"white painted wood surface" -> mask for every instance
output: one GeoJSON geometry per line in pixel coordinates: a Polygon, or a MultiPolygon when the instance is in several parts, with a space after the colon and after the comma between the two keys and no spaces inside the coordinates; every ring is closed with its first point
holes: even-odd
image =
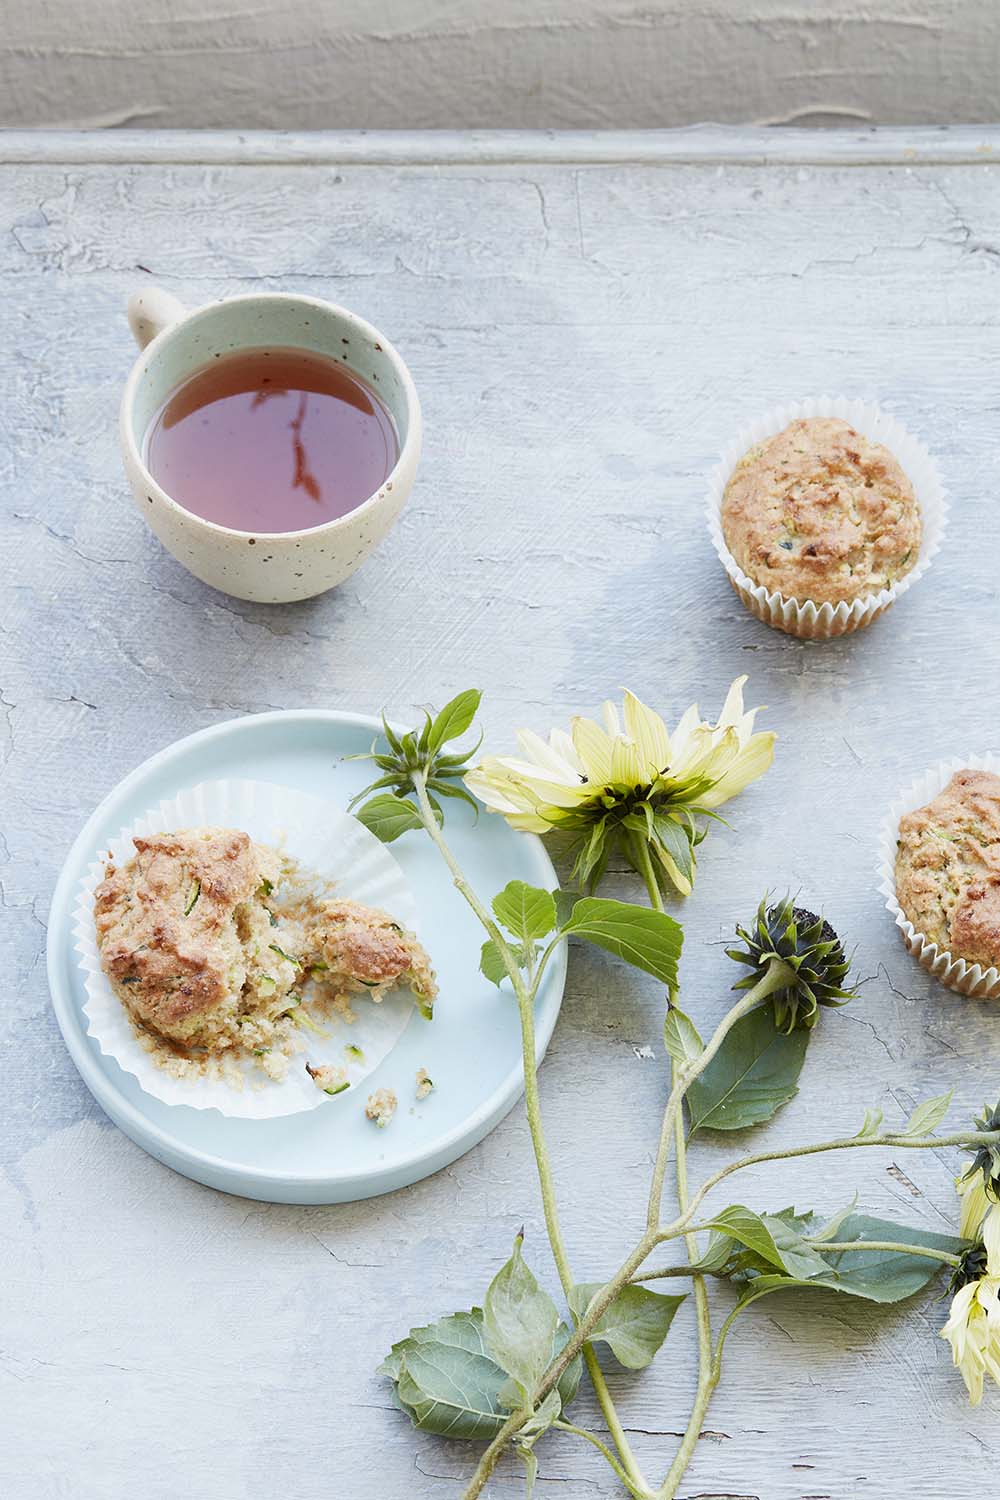
{"type": "MultiPolygon", "coordinates": [[[[852,1007],[823,1017],[797,1098],[765,1134],[775,1144],[855,1129],[870,1103],[898,1122],[915,1100],[954,1085],[959,1119],[997,1096],[997,1016],[935,986],[909,961],[873,888],[875,823],[896,788],[937,757],[996,746],[997,545],[1000,178],[987,150],[922,160],[926,136],[880,143],[896,166],[838,164],[837,144],[811,136],[817,160],[750,162],[739,136],[719,136],[695,165],[652,160],[637,138],[620,164],[557,158],[483,161],[443,139],[445,165],[340,161],[341,141],[312,140],[309,163],[280,165],[281,143],[251,137],[209,162],[171,163],[169,137],[150,142],[154,163],[100,158],[105,138],[15,141],[0,172],[0,355],[4,368],[2,678],[4,930],[16,983],[4,1008],[0,1223],[0,1493],[22,1500],[322,1499],[431,1500],[457,1494],[472,1454],[410,1431],[373,1366],[413,1323],[479,1299],[518,1227],[551,1286],[527,1133],[518,1109],[482,1147],[436,1178],[384,1200],[331,1209],[274,1208],[223,1197],[170,1174],[109,1125],[75,1074],[49,1011],[42,958],[48,897],[65,850],[91,807],[129,768],[177,736],[235,713],[311,704],[407,714],[473,681],[483,685],[489,746],[510,746],[515,725],[549,726],[627,684],[672,716],[697,695],[710,712],[739,671],[781,737],[774,769],[705,843],[696,892],[686,906],[685,1004],[707,1024],[722,1012],[733,973],[719,943],[767,887],[798,890],[857,945],[857,969],[871,978],[852,1007]],[[428,439],[413,501],[387,545],[339,592],[302,606],[267,609],[211,594],[160,549],[128,502],[114,434],[118,393],[133,355],[124,300],[146,278],[195,303],[252,287],[301,288],[348,303],[391,333],[410,364],[423,398],[428,439]],[[745,615],[711,553],[700,516],[705,472],[735,426],[772,402],[822,390],[876,397],[925,438],[938,457],[955,504],[948,545],[926,579],[867,635],[811,646],[772,633],[745,615]]],[[[997,1392],[971,1413],[937,1334],[944,1312],[935,1292],[888,1314],[828,1297],[768,1302],[738,1326],[684,1496],[841,1500],[986,1492],[995,1476],[997,1392]]],[[[565,1006],[541,1080],[574,1268],[588,1280],[614,1266],[637,1232],[664,1088],[660,995],[597,954],[574,950],[565,1006]]],[[[934,1228],[954,1223],[953,1156],[873,1153],[747,1175],[733,1197],[763,1207],[837,1208],[858,1189],[863,1207],[934,1228]]],[[[654,1371],[612,1378],[644,1465],[663,1469],[689,1410],[694,1340],[682,1314],[654,1371]]],[[[613,1496],[617,1488],[598,1458],[560,1438],[545,1444],[539,1495],[613,1496]]],[[[693,1151],[695,1177],[739,1147],[721,1139],[693,1151]]],[[[513,1467],[491,1486],[495,1500],[520,1493],[513,1467]]]]}

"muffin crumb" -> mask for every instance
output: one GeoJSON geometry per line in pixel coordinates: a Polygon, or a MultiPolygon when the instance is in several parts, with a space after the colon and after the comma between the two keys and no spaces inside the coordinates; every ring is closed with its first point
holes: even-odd
{"type": "Polygon", "coordinates": [[[328,1065],[313,1068],[310,1064],[306,1063],[306,1071],[312,1079],[317,1088],[331,1096],[335,1096],[349,1088],[349,1081],[345,1068],[328,1065]]]}
{"type": "Polygon", "coordinates": [[[416,1072],[416,1097],[418,1101],[422,1101],[433,1091],[435,1086],[426,1069],[422,1067],[416,1072]]]}
{"type": "Polygon", "coordinates": [[[397,1099],[395,1094],[387,1088],[379,1088],[369,1096],[365,1110],[365,1116],[379,1128],[385,1128],[393,1118],[397,1107],[397,1099]]]}

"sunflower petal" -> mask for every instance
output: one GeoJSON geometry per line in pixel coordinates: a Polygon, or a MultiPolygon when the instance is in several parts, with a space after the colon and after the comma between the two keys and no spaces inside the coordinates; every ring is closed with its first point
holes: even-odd
{"type": "Polygon", "coordinates": [[[592,720],[579,716],[571,720],[571,733],[575,749],[584,768],[584,772],[592,786],[600,787],[611,781],[613,764],[612,741],[606,732],[592,720]]]}
{"type": "Polygon", "coordinates": [[[568,784],[529,762],[514,757],[486,758],[481,764],[489,772],[506,781],[520,786],[524,792],[535,800],[550,802],[557,806],[572,807],[592,796],[592,790],[577,777],[573,782],[568,784]]]}
{"type": "Polygon", "coordinates": [[[684,760],[687,754],[690,737],[699,722],[699,713],[697,704],[692,704],[685,711],[669,735],[671,750],[671,768],[684,760]]]}
{"type": "Polygon", "coordinates": [[[721,729],[731,726],[738,728],[744,716],[743,701],[743,687],[747,680],[747,675],[742,675],[733,681],[728,692],[716,727],[721,729]]]}
{"type": "Polygon", "coordinates": [[[648,779],[636,745],[629,739],[619,734],[612,743],[612,772],[610,780],[616,786],[623,786],[629,788],[637,788],[648,783],[648,779]]]}
{"type": "Polygon", "coordinates": [[[494,774],[484,764],[468,772],[463,779],[467,787],[489,808],[506,815],[531,809],[535,804],[535,799],[528,797],[521,786],[507,777],[494,774]]]}
{"type": "Polygon", "coordinates": [[[978,1242],[983,1224],[990,1206],[990,1201],[987,1196],[982,1173],[977,1170],[974,1176],[959,1180],[957,1186],[961,1202],[960,1225],[959,1233],[962,1238],[978,1242]]]}
{"type": "Polygon", "coordinates": [[[669,765],[671,749],[669,735],[664,721],[630,692],[625,690],[623,702],[623,713],[626,731],[634,743],[648,779],[652,779],[669,765]]]}
{"type": "MultiPolygon", "coordinates": [[[[994,1205],[990,1208],[980,1232],[987,1252],[987,1274],[994,1277],[1000,1276],[1000,1205],[994,1205]]],[[[1000,1316],[1000,1307],[998,1307],[998,1316],[1000,1316]]]]}
{"type": "Polygon", "coordinates": [[[700,799],[702,805],[708,809],[718,807],[741,791],[765,772],[772,763],[776,736],[772,731],[755,733],[733,759],[725,771],[715,783],[700,799]]]}
{"type": "Polygon", "coordinates": [[[574,755],[570,761],[553,746],[529,729],[523,729],[517,732],[517,738],[522,750],[529,761],[534,762],[538,767],[559,779],[571,784],[579,781],[580,771],[578,758],[574,755]]]}

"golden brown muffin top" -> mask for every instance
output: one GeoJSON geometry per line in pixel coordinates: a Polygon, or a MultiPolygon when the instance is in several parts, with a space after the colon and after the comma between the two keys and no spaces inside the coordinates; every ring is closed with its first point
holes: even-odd
{"type": "Polygon", "coordinates": [[[925,806],[905,815],[900,821],[896,865],[896,898],[909,922],[942,950],[985,967],[1000,966],[1000,776],[984,771],[967,769],[956,772],[942,792],[925,806]]]}
{"type": "Polygon", "coordinates": [[[133,1015],[159,1035],[178,1041],[196,1041],[206,1020],[221,1006],[233,1007],[246,978],[246,940],[256,917],[269,922],[259,897],[263,878],[260,852],[246,833],[233,830],[201,828],[133,838],[137,855],[119,868],[109,862],[104,880],[95,891],[95,922],[103,966],[117,994],[133,1015]]]}
{"type": "Polygon", "coordinates": [[[863,597],[890,586],[916,565],[923,528],[914,490],[895,457],[882,445],[868,440],[839,418],[807,418],[794,421],[783,431],[755,446],[739,461],[727,485],[722,502],[722,529],[728,549],[749,578],[786,598],[834,604],[863,597]]]}
{"type": "Polygon", "coordinates": [[[320,983],[336,988],[344,982],[369,989],[377,998],[396,983],[403,982],[409,984],[423,1013],[429,1017],[437,991],[436,979],[427,954],[415,937],[385,912],[346,900],[316,900],[304,920],[311,944],[319,953],[322,968],[313,972],[320,983]]]}

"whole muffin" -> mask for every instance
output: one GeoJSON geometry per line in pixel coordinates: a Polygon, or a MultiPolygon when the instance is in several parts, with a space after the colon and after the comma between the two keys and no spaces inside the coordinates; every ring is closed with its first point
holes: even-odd
{"type": "Polygon", "coordinates": [[[721,520],[725,543],[748,578],[789,599],[835,604],[868,596],[892,585],[913,568],[918,558],[922,531],[921,516],[913,488],[896,459],[883,445],[868,440],[840,418],[803,418],[750,450],[738,463],[724,491],[721,520]]]}
{"type": "Polygon", "coordinates": [[[905,815],[900,822],[895,870],[897,900],[909,922],[940,950],[985,967],[1000,966],[1000,777],[990,772],[967,769],[956,772],[942,792],[925,806],[905,815]]]}
{"type": "Polygon", "coordinates": [[[280,859],[273,851],[254,844],[246,833],[230,829],[197,828],[134,838],[136,856],[118,869],[112,862],[95,894],[94,914],[102,966],[125,1009],[142,1027],[173,1043],[219,1051],[234,1044],[238,1018],[282,1000],[294,983],[298,966],[273,946],[272,918],[264,899],[280,877],[280,859]]]}

